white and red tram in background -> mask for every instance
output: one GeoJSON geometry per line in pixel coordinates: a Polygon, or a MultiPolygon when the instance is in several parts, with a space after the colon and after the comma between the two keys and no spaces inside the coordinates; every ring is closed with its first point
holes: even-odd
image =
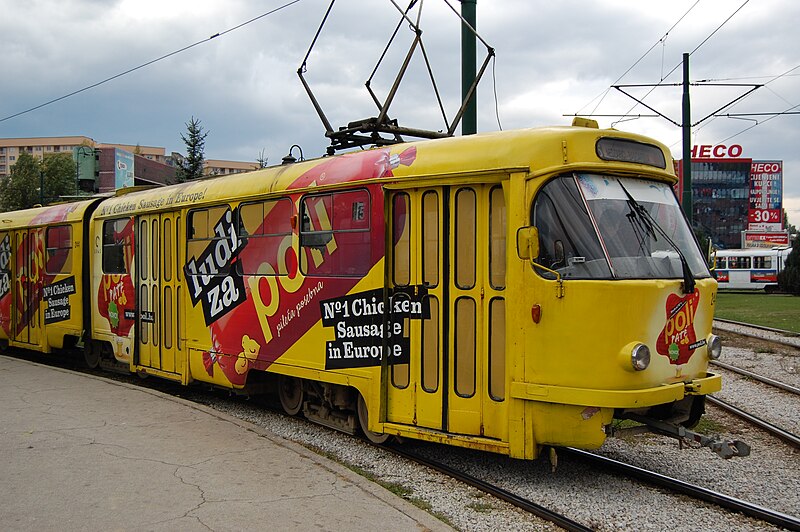
{"type": "Polygon", "coordinates": [[[791,247],[776,247],[769,249],[756,248],[750,249],[738,249],[718,250],[715,254],[715,272],[719,289],[746,290],[764,290],[771,293],[778,290],[778,275],[784,268],[786,259],[791,251],[791,247]]]}

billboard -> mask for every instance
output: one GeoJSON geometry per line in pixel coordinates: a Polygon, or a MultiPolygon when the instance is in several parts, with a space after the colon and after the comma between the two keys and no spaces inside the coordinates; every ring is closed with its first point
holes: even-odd
{"type": "Polygon", "coordinates": [[[787,231],[764,232],[760,231],[758,232],[744,231],[742,234],[742,248],[763,248],[770,249],[774,247],[780,247],[789,246],[789,236],[787,231]]]}
{"type": "Polygon", "coordinates": [[[115,189],[119,189],[134,186],[134,154],[125,150],[114,148],[114,163],[115,185],[115,189]]]}
{"type": "Polygon", "coordinates": [[[748,218],[748,231],[754,231],[771,232],[783,230],[782,203],[782,161],[753,161],[750,173],[750,192],[748,218]]]}

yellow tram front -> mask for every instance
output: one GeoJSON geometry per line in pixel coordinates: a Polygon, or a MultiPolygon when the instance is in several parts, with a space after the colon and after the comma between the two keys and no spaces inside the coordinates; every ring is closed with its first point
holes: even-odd
{"type": "Polygon", "coordinates": [[[703,412],[704,395],[720,390],[720,376],[707,373],[709,359],[719,357],[721,344],[711,331],[717,286],[672,190],[671,162],[664,147],[610,131],[598,132],[590,142],[564,142],[564,168],[530,172],[525,193],[528,225],[517,229],[517,252],[525,266],[509,278],[511,293],[520,294],[515,310],[519,335],[513,336],[509,351],[526,353],[509,389],[513,399],[523,399],[526,428],[515,435],[526,440],[512,443],[512,455],[548,444],[600,447],[614,418],[631,418],[674,436],[695,424],[703,412]]]}

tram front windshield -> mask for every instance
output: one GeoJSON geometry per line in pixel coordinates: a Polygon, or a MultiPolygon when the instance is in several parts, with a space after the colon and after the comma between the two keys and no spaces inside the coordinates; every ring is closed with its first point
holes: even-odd
{"type": "MultiPolygon", "coordinates": [[[[531,212],[531,223],[538,229],[540,250],[536,263],[559,273],[563,278],[582,279],[628,279],[685,278],[683,259],[695,278],[709,277],[710,273],[670,186],[659,182],[594,174],[576,174],[557,178],[545,185],[535,198],[531,212]]],[[[554,278],[554,274],[537,267],[537,273],[547,278],[554,278]]]]}

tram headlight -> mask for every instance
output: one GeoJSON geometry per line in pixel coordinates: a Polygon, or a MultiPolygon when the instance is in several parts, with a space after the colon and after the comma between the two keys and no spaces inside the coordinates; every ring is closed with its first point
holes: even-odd
{"type": "Polygon", "coordinates": [[[645,345],[640,343],[636,343],[631,350],[630,359],[633,369],[637,371],[643,371],[649,366],[650,360],[650,349],[645,345]]]}
{"type": "Polygon", "coordinates": [[[721,338],[715,335],[711,334],[708,338],[707,343],[707,348],[709,357],[713,360],[717,360],[721,356],[722,348],[722,343],[721,338]]]}

